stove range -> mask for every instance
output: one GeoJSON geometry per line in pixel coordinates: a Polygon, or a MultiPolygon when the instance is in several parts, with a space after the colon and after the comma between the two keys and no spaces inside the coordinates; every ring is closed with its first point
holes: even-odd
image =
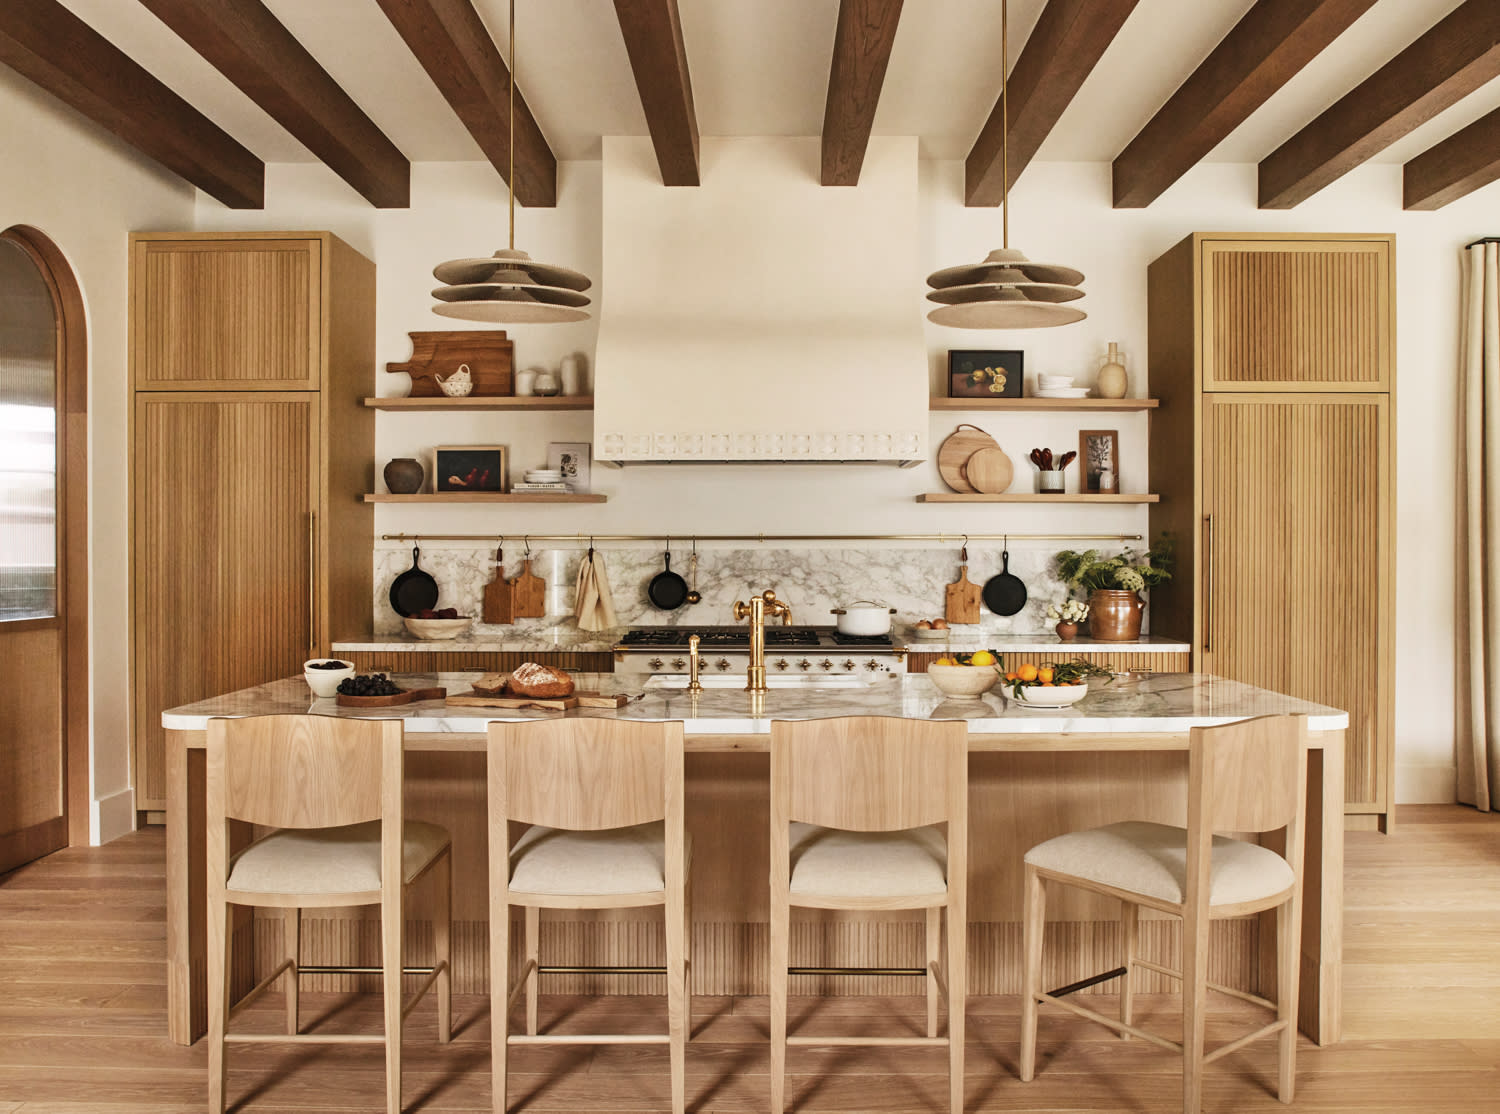
{"type": "MultiPolygon", "coordinates": [[[[903,668],[904,650],[897,649],[891,635],[861,636],[842,634],[836,627],[767,625],[765,629],[766,665],[770,674],[835,674],[898,672],[903,668]]],[[[700,638],[701,669],[708,673],[745,674],[749,663],[749,629],[747,625],[724,626],[659,626],[635,628],[626,632],[614,648],[617,672],[633,674],[672,674],[688,672],[688,639],[695,634],[700,638]]]]}

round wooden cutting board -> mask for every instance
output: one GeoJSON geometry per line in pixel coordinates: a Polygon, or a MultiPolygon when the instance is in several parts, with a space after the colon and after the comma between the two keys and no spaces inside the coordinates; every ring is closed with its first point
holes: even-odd
{"type": "Polygon", "coordinates": [[[1009,488],[1013,479],[1014,472],[1011,460],[999,447],[981,449],[972,454],[962,467],[963,475],[976,492],[984,494],[1001,494],[1009,488]]]}
{"type": "Polygon", "coordinates": [[[991,436],[975,426],[965,424],[960,426],[944,440],[937,453],[937,463],[941,479],[954,491],[960,493],[975,493],[975,488],[964,475],[963,467],[971,456],[982,449],[998,449],[998,445],[991,436]]]}

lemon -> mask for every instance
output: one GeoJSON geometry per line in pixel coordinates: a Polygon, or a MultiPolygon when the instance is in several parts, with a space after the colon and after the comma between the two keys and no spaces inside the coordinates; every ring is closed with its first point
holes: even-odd
{"type": "Polygon", "coordinates": [[[951,658],[943,657],[937,660],[934,664],[942,666],[951,666],[956,664],[951,658]]]}
{"type": "Polygon", "coordinates": [[[986,650],[981,650],[973,654],[970,660],[971,664],[977,666],[994,665],[996,660],[994,655],[986,650]]]}

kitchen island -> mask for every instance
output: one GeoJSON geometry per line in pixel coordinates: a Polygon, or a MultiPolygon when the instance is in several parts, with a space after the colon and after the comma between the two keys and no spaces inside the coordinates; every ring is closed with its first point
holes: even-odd
{"type": "MultiPolygon", "coordinates": [[[[726,686],[691,695],[675,679],[669,687],[643,687],[643,677],[577,675],[579,689],[627,693],[632,699],[620,709],[553,712],[452,707],[437,700],[386,709],[346,709],[312,696],[301,678],[283,680],[166,711],[168,798],[168,1011],[172,1039],[186,1044],[202,1034],[205,1015],[203,747],[209,717],[310,712],[360,718],[400,718],[406,729],[408,817],[443,823],[454,837],[455,992],[478,993],[486,988],[485,724],[491,720],[599,716],[638,720],[682,719],[687,735],[687,823],[695,845],[692,871],[694,990],[706,994],[764,993],[768,884],[768,745],[771,720],[866,715],[965,720],[970,737],[970,992],[1018,994],[1022,856],[1029,846],[1058,834],[1128,818],[1181,824],[1184,818],[1189,729],[1272,713],[1309,716],[1308,830],[1300,1028],[1322,1044],[1339,1039],[1345,713],[1207,674],[1162,674],[1096,689],[1072,709],[1048,710],[1014,705],[995,691],[977,700],[946,699],[924,675],[823,678],[754,695],[726,686]]],[[[921,922],[896,913],[877,917],[809,911],[794,925],[793,950],[799,962],[888,967],[921,953],[921,922]]],[[[614,910],[543,923],[543,949],[567,963],[660,962],[661,926],[650,910],[614,910]]],[[[1060,894],[1049,910],[1066,981],[1117,965],[1116,906],[1081,894],[1060,894]]],[[[1215,980],[1260,991],[1274,940],[1260,917],[1217,922],[1213,939],[1215,980]]],[[[316,911],[304,927],[305,964],[372,959],[366,911],[316,911]]],[[[278,948],[279,918],[236,934],[235,982],[249,988],[278,948]]],[[[558,976],[550,987],[560,992],[650,993],[659,990],[653,976],[558,976]]],[[[901,979],[877,975],[830,981],[807,976],[800,993],[913,993],[901,979]]],[[[1141,946],[1158,962],[1175,963],[1181,933],[1175,920],[1151,917],[1141,922],[1141,946]]],[[[468,691],[472,674],[410,674],[395,678],[405,689],[441,685],[453,696],[468,691]]],[[[1138,981],[1142,992],[1176,989],[1159,975],[1138,981]]],[[[409,921],[420,924],[426,895],[417,888],[409,921]]]]}

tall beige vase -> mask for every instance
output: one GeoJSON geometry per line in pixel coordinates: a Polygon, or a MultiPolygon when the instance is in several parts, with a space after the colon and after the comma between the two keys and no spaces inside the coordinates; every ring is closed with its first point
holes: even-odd
{"type": "Polygon", "coordinates": [[[1126,370],[1120,359],[1117,342],[1110,342],[1108,359],[1099,372],[1097,380],[1097,391],[1100,397],[1108,399],[1118,399],[1126,396],[1128,389],[1128,380],[1126,370]]]}

